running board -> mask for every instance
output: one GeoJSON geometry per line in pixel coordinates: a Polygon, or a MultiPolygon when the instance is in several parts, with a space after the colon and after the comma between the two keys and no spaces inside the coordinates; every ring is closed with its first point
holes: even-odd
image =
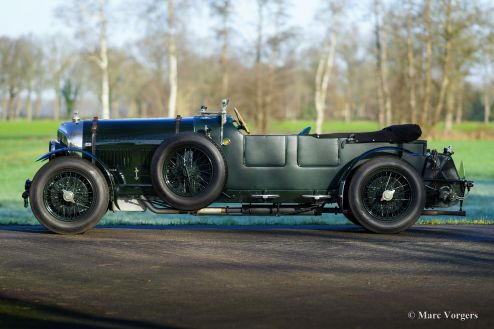
{"type": "Polygon", "coordinates": [[[333,209],[321,209],[315,206],[291,205],[264,205],[260,204],[254,205],[243,205],[240,207],[209,207],[193,211],[185,211],[167,207],[158,207],[144,197],[139,200],[141,204],[151,211],[158,214],[180,214],[203,215],[257,215],[266,216],[275,215],[273,216],[282,215],[308,215],[315,216],[319,215],[323,212],[337,212],[333,209]]]}
{"type": "Polygon", "coordinates": [[[441,210],[423,210],[422,215],[433,216],[439,216],[443,215],[448,216],[466,216],[466,211],[462,210],[455,211],[441,210]]]}

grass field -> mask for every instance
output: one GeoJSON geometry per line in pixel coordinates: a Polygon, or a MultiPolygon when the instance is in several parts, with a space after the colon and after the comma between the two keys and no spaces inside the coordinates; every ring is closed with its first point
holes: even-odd
{"type": "MultiPolygon", "coordinates": [[[[31,123],[19,122],[0,123],[0,224],[37,224],[29,209],[23,209],[21,196],[24,180],[32,177],[37,170],[43,163],[35,162],[38,157],[46,152],[49,140],[55,137],[58,124],[48,121],[41,121],[31,123]]],[[[450,141],[446,140],[429,142],[430,147],[442,150],[443,146],[453,145],[455,152],[455,162],[463,160],[465,165],[468,177],[476,181],[476,185],[466,203],[468,215],[467,222],[494,222],[492,211],[494,207],[494,141],[475,140],[467,141],[450,141]]],[[[213,224],[257,224],[348,223],[342,215],[329,215],[321,217],[199,217],[185,215],[175,216],[160,216],[147,212],[143,214],[118,213],[106,215],[101,224],[105,225],[118,224],[185,224],[190,223],[213,224]]],[[[326,123],[324,131],[361,131],[377,129],[377,125],[371,122],[355,122],[351,124],[335,123],[326,123]]],[[[272,126],[270,131],[283,132],[295,132],[306,126],[313,125],[313,122],[281,122],[272,126]]],[[[456,219],[424,217],[420,221],[428,223],[445,222],[462,223],[466,220],[462,218],[456,219]]],[[[475,126],[475,123],[466,123],[464,128],[475,126]]]]}

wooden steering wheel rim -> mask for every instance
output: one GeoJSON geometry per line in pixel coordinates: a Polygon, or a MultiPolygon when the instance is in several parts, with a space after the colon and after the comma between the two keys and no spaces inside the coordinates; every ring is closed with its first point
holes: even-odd
{"type": "Polygon", "coordinates": [[[250,131],[245,122],[242,116],[237,109],[238,108],[234,108],[234,111],[240,124],[240,128],[241,126],[245,131],[248,134],[250,134],[250,131]]]}

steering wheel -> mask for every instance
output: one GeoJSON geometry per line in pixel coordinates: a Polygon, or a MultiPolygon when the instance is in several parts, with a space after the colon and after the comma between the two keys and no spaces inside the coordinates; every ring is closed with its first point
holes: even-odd
{"type": "Polygon", "coordinates": [[[234,108],[234,111],[238,120],[239,125],[238,128],[238,129],[242,129],[248,134],[250,134],[250,131],[245,122],[243,118],[237,109],[238,108],[234,108]]]}

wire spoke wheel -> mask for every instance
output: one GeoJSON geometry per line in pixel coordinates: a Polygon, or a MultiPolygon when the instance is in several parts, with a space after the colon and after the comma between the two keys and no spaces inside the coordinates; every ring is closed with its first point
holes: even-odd
{"type": "Polygon", "coordinates": [[[208,137],[200,133],[194,132],[183,132],[164,140],[154,152],[151,163],[151,182],[156,193],[168,206],[185,211],[193,211],[204,208],[219,198],[223,191],[227,180],[227,168],[225,158],[221,148],[208,137]]]}
{"type": "Polygon", "coordinates": [[[413,225],[423,212],[426,196],[422,178],[414,167],[402,159],[389,156],[381,156],[367,161],[356,170],[351,179],[348,191],[348,201],[349,209],[356,219],[362,226],[370,231],[378,233],[399,233],[413,225]]]}
{"type": "Polygon", "coordinates": [[[402,174],[396,170],[383,168],[372,175],[364,182],[361,191],[361,195],[364,206],[371,216],[380,221],[393,221],[400,218],[405,213],[406,213],[412,202],[411,186],[407,178],[402,174]]]}
{"type": "Polygon", "coordinates": [[[89,179],[83,173],[68,171],[63,171],[54,175],[45,186],[43,193],[43,198],[45,206],[49,213],[58,220],[65,221],[76,221],[82,217],[91,207],[93,203],[93,188],[89,179]]]}
{"type": "Polygon", "coordinates": [[[204,191],[211,183],[213,175],[213,166],[210,158],[199,148],[192,146],[184,146],[176,149],[165,159],[163,169],[163,174],[167,187],[174,193],[180,196],[189,197],[197,195],[204,191]]]}

